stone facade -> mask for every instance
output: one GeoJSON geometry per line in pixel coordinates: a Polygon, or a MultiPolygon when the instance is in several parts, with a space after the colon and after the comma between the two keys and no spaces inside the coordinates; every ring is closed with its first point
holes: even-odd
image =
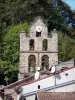
{"type": "Polygon", "coordinates": [[[33,63],[35,68],[35,71],[37,67],[41,67],[42,65],[42,57],[45,56],[48,58],[48,62],[46,60],[46,64],[47,62],[48,64],[48,68],[54,64],[58,62],[58,35],[55,29],[52,31],[51,32],[49,37],[48,33],[48,29],[44,22],[43,23],[43,19],[42,18],[38,18],[30,27],[30,35],[31,36],[27,37],[25,32],[23,30],[20,34],[20,64],[19,71],[20,69],[19,78],[20,80],[24,78],[24,74],[27,73],[31,72],[29,66],[30,68],[29,63],[30,65],[31,61],[33,59],[33,63]],[[44,47],[46,46],[45,50],[43,50],[43,40],[46,40],[46,45],[44,47]],[[30,61],[30,63],[29,62],[29,56],[33,56],[33,58],[31,58],[30,61]]]}

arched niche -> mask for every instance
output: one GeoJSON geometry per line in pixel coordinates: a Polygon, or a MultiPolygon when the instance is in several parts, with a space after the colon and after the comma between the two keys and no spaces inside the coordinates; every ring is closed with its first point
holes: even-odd
{"type": "Polygon", "coordinates": [[[47,51],[48,47],[48,40],[46,39],[44,39],[42,45],[42,49],[43,51],[47,51]]]}
{"type": "Polygon", "coordinates": [[[41,69],[43,70],[44,69],[48,70],[49,68],[49,59],[48,55],[43,55],[41,59],[41,69]]]}
{"type": "Polygon", "coordinates": [[[31,51],[35,50],[34,49],[35,44],[33,39],[32,38],[29,42],[29,50],[31,51]]]}
{"type": "Polygon", "coordinates": [[[35,55],[30,55],[28,58],[28,71],[31,72],[35,72],[36,68],[36,59],[35,55]]]}

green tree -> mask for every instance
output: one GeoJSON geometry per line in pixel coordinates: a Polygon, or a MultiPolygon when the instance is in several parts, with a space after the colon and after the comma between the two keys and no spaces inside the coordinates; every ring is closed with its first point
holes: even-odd
{"type": "Polygon", "coordinates": [[[29,26],[27,22],[23,23],[25,24],[22,24],[15,26],[10,27],[7,34],[5,35],[3,45],[4,45],[3,48],[3,53],[2,57],[3,56],[1,61],[0,59],[0,73],[4,74],[5,78],[6,81],[8,78],[8,83],[10,83],[16,81],[18,79],[18,75],[19,61],[19,51],[20,43],[19,45],[20,40],[19,42],[20,36],[19,38],[21,30],[24,30],[27,34],[28,36],[29,32],[29,26]]]}
{"type": "Polygon", "coordinates": [[[5,76],[5,80],[8,84],[9,83],[16,81],[18,77],[17,78],[18,71],[18,67],[14,66],[9,62],[8,61],[4,61],[0,60],[0,74],[3,74],[5,76]]]}
{"type": "Polygon", "coordinates": [[[72,37],[74,38],[75,36],[75,10],[72,10],[69,5],[65,3],[65,2],[61,0],[57,0],[58,4],[58,10],[62,15],[65,21],[65,24],[61,27],[61,31],[65,33],[66,34],[67,34],[72,37]]]}
{"type": "Polygon", "coordinates": [[[65,35],[63,36],[60,32],[59,34],[59,60],[64,61],[69,60],[75,58],[75,51],[74,53],[75,49],[75,40],[71,38],[67,35],[65,35]]]}

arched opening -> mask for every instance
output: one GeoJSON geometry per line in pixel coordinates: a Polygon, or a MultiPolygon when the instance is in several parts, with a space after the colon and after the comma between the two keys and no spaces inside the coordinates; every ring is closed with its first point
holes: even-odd
{"type": "Polygon", "coordinates": [[[30,55],[28,58],[28,71],[31,72],[35,72],[36,68],[36,60],[35,55],[30,55]]]}
{"type": "Polygon", "coordinates": [[[48,70],[49,68],[49,57],[47,55],[43,55],[41,61],[41,67],[42,65],[41,69],[43,70],[44,69],[48,70]]]}
{"type": "Polygon", "coordinates": [[[29,50],[32,51],[34,50],[34,44],[35,46],[34,41],[32,38],[29,42],[29,50]]]}
{"type": "Polygon", "coordinates": [[[45,51],[47,51],[48,46],[48,42],[47,39],[44,39],[43,42],[42,50],[45,51]]]}

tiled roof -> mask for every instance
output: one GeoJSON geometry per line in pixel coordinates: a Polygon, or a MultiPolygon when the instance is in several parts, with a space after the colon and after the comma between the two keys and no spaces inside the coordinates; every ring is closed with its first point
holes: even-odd
{"type": "Polygon", "coordinates": [[[40,74],[45,74],[50,75],[51,74],[50,71],[46,70],[42,70],[44,71],[40,71],[40,74]]]}
{"type": "Polygon", "coordinates": [[[75,100],[75,92],[38,92],[38,100],[75,100]]]}

